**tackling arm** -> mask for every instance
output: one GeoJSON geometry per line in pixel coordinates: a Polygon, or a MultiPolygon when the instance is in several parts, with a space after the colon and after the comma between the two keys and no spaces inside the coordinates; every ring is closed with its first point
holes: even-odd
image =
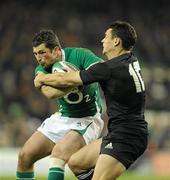
{"type": "Polygon", "coordinates": [[[40,81],[41,84],[51,86],[56,88],[71,87],[75,87],[81,85],[83,85],[83,83],[80,77],[79,71],[74,72],[59,73],[49,74],[44,74],[39,76],[38,74],[36,78],[40,81]]]}
{"type": "Polygon", "coordinates": [[[72,90],[72,87],[64,88],[58,88],[52,87],[48,85],[44,85],[41,81],[41,77],[45,74],[41,73],[37,73],[39,74],[35,77],[34,82],[35,87],[44,95],[48,98],[51,99],[62,97],[72,90]]]}

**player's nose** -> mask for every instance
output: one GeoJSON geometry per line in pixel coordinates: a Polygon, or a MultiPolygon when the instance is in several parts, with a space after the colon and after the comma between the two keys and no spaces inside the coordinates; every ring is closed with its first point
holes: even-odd
{"type": "Polygon", "coordinates": [[[104,37],[101,41],[101,43],[104,43],[104,37]]]}

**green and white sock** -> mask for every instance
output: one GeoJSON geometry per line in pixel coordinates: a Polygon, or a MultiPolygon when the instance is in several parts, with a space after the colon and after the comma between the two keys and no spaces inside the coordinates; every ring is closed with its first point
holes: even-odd
{"type": "Polygon", "coordinates": [[[48,176],[48,180],[64,180],[64,170],[60,168],[54,167],[52,168],[50,168],[49,171],[48,176]]]}
{"type": "Polygon", "coordinates": [[[16,180],[34,180],[35,179],[34,176],[34,172],[16,172],[16,180]]]}
{"type": "Polygon", "coordinates": [[[64,173],[65,161],[61,159],[52,157],[51,159],[50,157],[50,166],[48,176],[48,180],[64,180],[64,173]]]}

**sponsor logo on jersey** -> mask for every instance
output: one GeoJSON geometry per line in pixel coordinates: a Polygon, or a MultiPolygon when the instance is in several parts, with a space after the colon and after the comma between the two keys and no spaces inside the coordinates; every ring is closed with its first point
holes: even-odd
{"type": "Polygon", "coordinates": [[[110,143],[106,145],[105,148],[109,149],[113,149],[112,143],[110,143]]]}

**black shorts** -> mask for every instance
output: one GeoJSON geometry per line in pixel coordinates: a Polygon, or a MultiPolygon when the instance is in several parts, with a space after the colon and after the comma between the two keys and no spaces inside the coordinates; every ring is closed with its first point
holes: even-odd
{"type": "Polygon", "coordinates": [[[116,133],[109,133],[107,136],[103,137],[101,147],[100,154],[106,154],[111,156],[118,160],[120,162],[128,169],[133,162],[141,155],[143,154],[147,147],[148,137],[148,135],[144,133],[139,135],[134,135],[132,139],[132,137],[129,138],[128,136],[123,138],[122,139],[122,135],[120,139],[120,135],[116,133]]]}

